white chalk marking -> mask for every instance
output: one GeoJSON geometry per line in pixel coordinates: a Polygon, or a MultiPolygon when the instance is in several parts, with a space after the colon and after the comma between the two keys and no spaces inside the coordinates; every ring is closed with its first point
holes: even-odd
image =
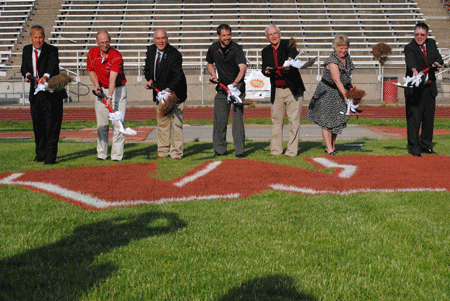
{"type": "Polygon", "coordinates": [[[188,183],[192,182],[201,177],[204,176],[219,166],[222,162],[223,161],[215,161],[209,164],[203,169],[190,176],[183,178],[179,181],[172,184],[178,187],[181,187],[187,184],[188,183]]]}
{"type": "Polygon", "coordinates": [[[316,190],[309,188],[305,188],[292,186],[288,186],[280,184],[273,184],[269,186],[274,190],[289,192],[293,192],[313,195],[320,194],[329,194],[344,195],[348,195],[360,193],[369,193],[380,192],[385,193],[408,192],[444,192],[448,190],[444,188],[410,188],[388,189],[356,189],[339,191],[323,190],[316,190]]]}
{"type": "Polygon", "coordinates": [[[215,195],[191,196],[175,198],[163,198],[158,200],[148,201],[144,200],[124,201],[109,202],[90,195],[81,193],[63,188],[57,185],[47,183],[26,181],[13,181],[20,177],[24,173],[14,173],[9,176],[0,180],[0,184],[11,185],[20,185],[34,187],[40,190],[55,194],[60,196],[98,209],[102,209],[116,207],[121,207],[145,204],[162,204],[170,202],[181,202],[197,200],[222,199],[236,199],[240,197],[240,193],[233,193],[222,195],[215,195]]]}
{"type": "Polygon", "coordinates": [[[104,208],[109,206],[109,203],[105,201],[87,194],[77,192],[72,190],[66,189],[54,184],[38,182],[24,181],[13,181],[22,175],[22,173],[14,173],[0,181],[1,184],[12,185],[21,185],[34,187],[41,190],[56,194],[65,198],[74,200],[75,201],[98,208],[104,208]]]}
{"type": "Polygon", "coordinates": [[[357,168],[357,166],[344,164],[338,164],[328,159],[321,157],[317,158],[313,158],[314,161],[326,167],[327,168],[344,168],[342,169],[344,170],[339,173],[339,177],[344,178],[350,178],[356,172],[357,168]]]}
{"type": "Polygon", "coordinates": [[[162,204],[172,202],[183,202],[199,200],[203,200],[224,199],[236,199],[240,197],[240,193],[229,193],[231,194],[219,195],[211,195],[193,196],[174,198],[163,198],[158,200],[150,201],[141,200],[137,201],[119,202],[112,203],[118,206],[140,205],[141,204],[162,204]],[[124,205],[122,204],[127,203],[129,204],[124,205]]]}

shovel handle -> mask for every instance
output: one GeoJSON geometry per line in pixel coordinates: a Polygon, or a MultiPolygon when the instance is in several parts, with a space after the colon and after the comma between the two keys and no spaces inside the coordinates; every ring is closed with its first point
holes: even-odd
{"type": "Polygon", "coordinates": [[[218,81],[215,81],[210,79],[209,81],[212,83],[217,84],[221,87],[227,92],[229,92],[229,90],[227,86],[226,86],[222,83],[218,81]]]}
{"type": "MultiPolygon", "coordinates": [[[[107,102],[105,98],[106,95],[102,92],[97,92],[94,90],[92,90],[92,93],[96,96],[100,98],[101,98],[102,101],[106,106],[107,102]]],[[[107,108],[110,112],[111,113],[115,113],[111,106],[109,105],[107,108]]]]}

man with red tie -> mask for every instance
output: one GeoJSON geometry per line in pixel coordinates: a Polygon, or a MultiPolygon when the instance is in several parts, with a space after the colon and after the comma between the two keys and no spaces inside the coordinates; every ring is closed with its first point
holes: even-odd
{"type": "MultiPolygon", "coordinates": [[[[170,157],[175,160],[182,160],[184,146],[183,141],[183,117],[184,103],[187,98],[187,84],[185,75],[182,66],[182,54],[168,42],[169,39],[166,30],[160,28],[155,30],[153,37],[154,44],[147,47],[146,59],[144,70],[144,74],[147,81],[145,85],[145,89],[156,88],[163,92],[174,93],[178,96],[178,103],[168,115],[161,117],[159,113],[159,105],[157,108],[157,158],[160,159],[170,157]]],[[[159,104],[160,99],[157,92],[153,89],[153,100],[159,104]]]]}
{"type": "Polygon", "coordinates": [[[67,97],[66,91],[52,92],[44,90],[38,89],[38,83],[44,85],[50,78],[59,74],[59,62],[58,49],[54,46],[50,45],[45,42],[45,32],[42,26],[36,25],[31,28],[31,32],[29,38],[32,44],[26,45],[23,49],[22,58],[21,73],[25,77],[25,81],[30,82],[29,99],[36,147],[34,162],[44,162],[44,164],[55,164],[57,155],[59,138],[62,121],[63,109],[63,99],[67,97]],[[29,76],[36,78],[38,81],[30,81],[29,76]]]}
{"type": "Polygon", "coordinates": [[[415,76],[427,68],[430,68],[419,87],[414,86],[405,89],[405,102],[406,108],[407,130],[408,150],[413,156],[420,157],[422,153],[432,154],[436,154],[432,147],[435,111],[437,91],[435,71],[439,69],[444,62],[437,48],[435,40],[429,38],[429,28],[427,24],[420,22],[416,24],[414,34],[414,40],[405,46],[404,50],[406,66],[406,76],[415,76]],[[420,127],[422,127],[422,131],[419,136],[420,127]]]}

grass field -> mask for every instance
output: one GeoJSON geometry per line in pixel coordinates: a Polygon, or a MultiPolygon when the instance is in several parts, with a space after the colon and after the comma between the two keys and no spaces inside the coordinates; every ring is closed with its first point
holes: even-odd
{"type": "MultiPolygon", "coordinates": [[[[246,198],[231,200],[208,200],[90,211],[19,186],[0,185],[0,300],[448,300],[450,296],[450,192],[392,193],[370,193],[351,195],[319,195],[315,196],[268,191],[246,198]]],[[[110,161],[96,162],[96,143],[61,142],[58,157],[59,164],[50,167],[33,162],[34,141],[0,140],[0,175],[9,172],[75,167],[113,165],[110,161]]],[[[157,178],[167,180],[180,176],[202,163],[215,159],[211,143],[190,142],[185,145],[185,156],[182,161],[158,160],[157,178]]],[[[300,142],[300,155],[294,158],[270,157],[269,142],[247,141],[248,159],[311,169],[317,169],[303,159],[323,156],[322,141],[300,142]]],[[[366,155],[407,156],[405,139],[376,141],[364,139],[356,141],[365,144],[360,148],[349,148],[344,145],[350,141],[338,141],[339,155],[366,155]]],[[[125,161],[118,164],[155,162],[156,144],[128,143],[125,148],[125,161]]],[[[450,156],[450,141],[448,136],[435,136],[434,149],[440,154],[450,156]]],[[[28,126],[0,123],[0,130],[26,130],[28,126]]],[[[449,120],[437,120],[437,127],[449,128],[449,120]]],[[[404,126],[401,120],[390,120],[391,125],[404,126]]],[[[378,125],[387,125],[382,121],[369,121],[378,125]]],[[[232,154],[220,159],[235,159],[232,154]]]]}

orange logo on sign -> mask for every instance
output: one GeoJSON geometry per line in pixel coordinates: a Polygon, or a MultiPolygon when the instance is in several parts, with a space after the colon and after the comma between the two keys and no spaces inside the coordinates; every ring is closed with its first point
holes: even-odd
{"type": "Polygon", "coordinates": [[[263,81],[259,79],[253,79],[250,81],[250,85],[254,88],[260,89],[264,87],[264,85],[265,85],[263,81]]]}

